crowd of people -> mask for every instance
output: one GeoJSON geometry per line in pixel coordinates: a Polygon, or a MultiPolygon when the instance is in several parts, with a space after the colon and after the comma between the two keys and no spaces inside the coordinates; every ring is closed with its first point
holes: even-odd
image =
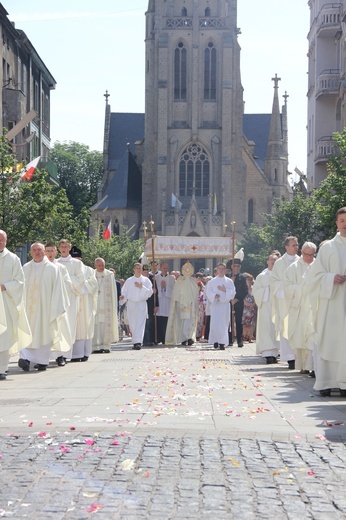
{"type": "Polygon", "coordinates": [[[32,244],[30,251],[32,259],[22,267],[19,258],[6,248],[7,236],[5,231],[0,231],[0,380],[6,379],[11,354],[19,353],[18,365],[26,373],[33,368],[44,372],[52,360],[62,367],[68,362],[86,362],[92,353],[109,353],[112,344],[124,334],[132,336],[133,350],[139,350],[144,346],[163,344],[191,346],[197,341],[212,344],[215,349],[224,350],[236,341],[239,348],[256,340],[256,352],[269,365],[287,361],[288,370],[296,370],[315,378],[315,388],[323,396],[329,396],[336,388],[341,397],[346,397],[346,351],[344,346],[346,295],[346,208],[341,208],[336,216],[337,233],[335,237],[320,244],[318,254],[316,245],[311,242],[303,243],[300,257],[298,237],[288,236],[284,241],[285,255],[274,249],[267,257],[267,267],[255,278],[249,273],[241,273],[241,261],[235,258],[226,263],[217,263],[213,277],[200,272],[195,274],[190,261],[184,264],[181,271],[169,271],[169,265],[165,260],[159,265],[154,261],[149,265],[139,262],[134,264],[132,276],[125,280],[116,280],[114,269],[106,269],[104,259],[96,257],[93,269],[82,262],[82,252],[66,239],[60,240],[58,248],[51,242],[44,245],[38,242],[32,244]]]}

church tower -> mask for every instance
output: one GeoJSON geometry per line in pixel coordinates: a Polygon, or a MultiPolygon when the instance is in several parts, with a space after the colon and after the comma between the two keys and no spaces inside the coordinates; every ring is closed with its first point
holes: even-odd
{"type": "Polygon", "coordinates": [[[147,220],[152,214],[156,231],[162,235],[222,236],[226,225],[235,219],[241,227],[246,220],[246,170],[242,161],[243,107],[243,90],[240,77],[240,49],[237,39],[237,0],[150,0],[146,14],[146,62],[145,66],[146,84],[144,159],[142,167],[142,217],[147,220]]]}

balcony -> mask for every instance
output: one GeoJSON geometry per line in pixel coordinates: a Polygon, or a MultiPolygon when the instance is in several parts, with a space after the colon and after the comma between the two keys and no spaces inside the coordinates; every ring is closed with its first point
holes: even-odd
{"type": "Polygon", "coordinates": [[[340,69],[327,69],[323,70],[319,76],[317,81],[316,98],[322,95],[338,95],[339,91],[340,83],[340,69]]]}
{"type": "Polygon", "coordinates": [[[58,172],[56,164],[50,159],[47,157],[41,157],[39,163],[38,168],[41,169],[45,169],[49,175],[50,181],[57,185],[59,185],[58,176],[58,172]]]}
{"type": "Polygon", "coordinates": [[[339,149],[334,140],[332,136],[324,136],[318,140],[316,146],[315,163],[326,162],[328,161],[331,155],[336,155],[339,153],[339,149]]]}
{"type": "Polygon", "coordinates": [[[342,3],[328,3],[323,5],[317,17],[316,30],[317,36],[325,38],[334,37],[337,31],[341,29],[341,21],[342,3]]]}

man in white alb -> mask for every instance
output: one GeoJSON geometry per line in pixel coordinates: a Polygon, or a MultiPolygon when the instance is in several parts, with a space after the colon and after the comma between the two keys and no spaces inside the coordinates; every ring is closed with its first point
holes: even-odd
{"type": "Polygon", "coordinates": [[[229,338],[228,333],[230,318],[230,301],[235,297],[235,287],[233,281],[225,276],[226,269],[226,265],[222,263],[218,263],[216,270],[216,276],[206,284],[206,295],[210,304],[210,323],[209,342],[214,344],[214,348],[220,348],[220,350],[225,350],[225,346],[228,342],[229,338]]]}
{"type": "Polygon", "coordinates": [[[7,235],[4,230],[0,230],[0,287],[2,299],[3,309],[1,320],[3,326],[0,332],[0,380],[5,380],[9,362],[10,355],[14,354],[31,343],[32,337],[25,310],[24,299],[24,273],[18,256],[11,252],[6,248],[7,240],[7,235]]]}
{"type": "Polygon", "coordinates": [[[160,265],[160,272],[156,274],[156,285],[158,293],[159,299],[159,309],[156,315],[157,317],[157,339],[158,343],[165,344],[165,337],[171,301],[172,295],[173,290],[175,282],[175,277],[169,274],[168,269],[168,263],[163,261],[160,265]]]}
{"type": "Polygon", "coordinates": [[[257,322],[256,327],[256,353],[266,360],[266,364],[273,364],[277,363],[277,359],[279,352],[279,342],[276,337],[276,333],[274,325],[272,321],[272,299],[270,289],[270,278],[273,267],[279,257],[275,254],[270,254],[267,260],[267,268],[259,274],[256,278],[252,289],[254,298],[258,308],[257,322]]]}
{"type": "Polygon", "coordinates": [[[23,268],[25,279],[25,301],[26,311],[32,334],[32,341],[29,347],[21,350],[18,365],[25,371],[29,371],[32,362],[39,371],[47,369],[51,354],[51,350],[54,341],[59,341],[58,321],[60,317],[66,310],[67,304],[64,297],[66,293],[62,276],[60,270],[51,263],[45,255],[45,249],[43,244],[36,242],[30,247],[30,253],[33,259],[24,265],[23,268]]]}
{"type": "Polygon", "coordinates": [[[117,310],[118,306],[116,286],[113,273],[105,268],[105,262],[103,258],[96,258],[94,264],[97,283],[97,308],[95,318],[94,333],[92,343],[92,351],[95,353],[110,353],[111,344],[119,340],[118,326],[118,315],[117,310]]]}
{"type": "Polygon", "coordinates": [[[297,238],[293,236],[288,236],[284,242],[286,253],[280,258],[274,264],[270,278],[270,288],[272,299],[272,318],[275,328],[277,336],[280,341],[280,361],[288,361],[288,368],[292,371],[295,367],[295,354],[293,349],[288,340],[288,303],[285,297],[284,286],[285,270],[294,262],[300,258],[297,254],[299,247],[297,238]]]}
{"type": "Polygon", "coordinates": [[[122,288],[122,294],[120,300],[121,305],[127,303],[127,311],[130,330],[132,334],[132,340],[134,344],[133,349],[136,350],[140,350],[142,345],[147,315],[147,300],[153,293],[153,289],[151,281],[146,277],[142,275],[142,265],[139,263],[134,263],[134,275],[126,280],[122,288]]]}

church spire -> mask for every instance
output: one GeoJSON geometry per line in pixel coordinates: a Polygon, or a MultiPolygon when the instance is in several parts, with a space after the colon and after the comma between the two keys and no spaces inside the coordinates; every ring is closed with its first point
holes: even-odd
{"type": "Polygon", "coordinates": [[[280,110],[279,102],[278,89],[278,85],[281,80],[275,73],[275,77],[271,79],[274,83],[274,94],[272,110],[268,143],[267,150],[267,160],[278,159],[282,157],[283,153],[283,145],[282,126],[280,110]]]}

